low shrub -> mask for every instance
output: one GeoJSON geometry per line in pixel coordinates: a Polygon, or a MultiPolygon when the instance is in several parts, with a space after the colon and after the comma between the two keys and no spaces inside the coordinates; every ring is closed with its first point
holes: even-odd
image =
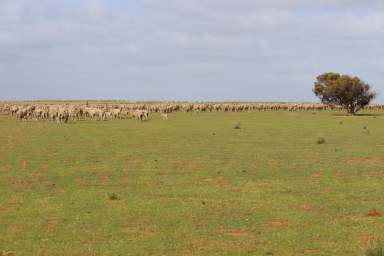
{"type": "Polygon", "coordinates": [[[119,200],[119,198],[117,194],[115,193],[110,193],[112,194],[108,194],[110,195],[108,196],[110,200],[119,200]]]}
{"type": "Polygon", "coordinates": [[[326,140],[325,139],[321,137],[322,138],[318,138],[317,140],[317,144],[325,144],[326,142],[326,140]]]}

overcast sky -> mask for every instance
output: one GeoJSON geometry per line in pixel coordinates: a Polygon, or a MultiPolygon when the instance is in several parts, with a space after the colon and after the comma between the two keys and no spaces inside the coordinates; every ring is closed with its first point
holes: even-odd
{"type": "Polygon", "coordinates": [[[0,99],[117,99],[140,100],[240,100],[265,101],[315,101],[312,88],[315,77],[321,72],[332,71],[360,76],[380,93],[377,102],[384,102],[384,0],[155,0],[0,0],[0,99]]]}

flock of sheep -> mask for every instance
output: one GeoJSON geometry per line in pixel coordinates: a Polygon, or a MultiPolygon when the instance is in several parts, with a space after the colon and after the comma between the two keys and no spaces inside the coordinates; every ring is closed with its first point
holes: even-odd
{"type": "MultiPolygon", "coordinates": [[[[88,104],[88,102],[83,104],[75,103],[62,103],[58,104],[32,103],[27,104],[19,103],[0,103],[0,114],[16,116],[20,120],[50,120],[58,122],[66,123],[70,120],[82,120],[87,119],[100,121],[104,120],[134,118],[141,121],[148,120],[150,113],[161,113],[163,120],[168,118],[167,113],[180,111],[185,112],[203,112],[222,111],[227,112],[279,110],[294,111],[310,111],[334,109],[340,109],[340,107],[313,103],[190,103],[180,102],[142,103],[98,103],[88,104]]],[[[384,110],[384,105],[372,104],[367,107],[367,109],[376,110],[384,110]]]]}
{"type": "Polygon", "coordinates": [[[144,120],[148,120],[149,116],[149,111],[145,109],[130,109],[116,108],[109,106],[88,106],[76,104],[77,105],[65,104],[29,104],[25,105],[13,104],[0,105],[0,113],[14,116],[19,120],[48,120],[66,123],[70,120],[78,120],[76,121],[87,119],[100,121],[113,119],[134,118],[142,121],[144,120]]]}

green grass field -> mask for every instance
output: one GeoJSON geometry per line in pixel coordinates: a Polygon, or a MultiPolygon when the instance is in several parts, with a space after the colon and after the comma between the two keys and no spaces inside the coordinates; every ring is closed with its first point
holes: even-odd
{"type": "Polygon", "coordinates": [[[119,120],[104,122],[85,121],[59,125],[53,122],[19,122],[9,117],[0,116],[0,255],[237,255],[363,255],[370,239],[384,238],[384,217],[367,217],[368,211],[373,208],[384,215],[384,112],[374,112],[364,115],[349,117],[337,112],[277,112],[170,114],[168,121],[162,121],[158,115],[152,115],[150,121],[119,120]],[[233,129],[239,121],[241,129],[233,129]],[[319,138],[324,138],[325,143],[318,143],[319,138]]]}

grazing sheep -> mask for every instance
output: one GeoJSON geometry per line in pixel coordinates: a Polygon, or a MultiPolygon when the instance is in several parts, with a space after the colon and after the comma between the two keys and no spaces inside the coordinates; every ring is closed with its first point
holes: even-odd
{"type": "MultiPolygon", "coordinates": [[[[143,121],[148,120],[150,113],[160,113],[162,119],[167,121],[169,113],[178,112],[208,112],[215,111],[230,112],[253,111],[312,111],[335,110],[341,110],[340,106],[331,106],[315,103],[273,103],[231,102],[211,103],[197,102],[193,103],[183,102],[157,102],[135,103],[123,103],[119,104],[113,103],[89,103],[87,104],[73,104],[69,103],[63,104],[57,104],[35,103],[30,104],[18,103],[0,103],[0,114],[15,116],[19,120],[26,120],[30,119],[37,120],[50,120],[60,122],[66,122],[70,119],[74,121],[88,119],[100,121],[101,120],[119,119],[132,118],[143,121]]],[[[384,110],[384,105],[376,104],[372,104],[366,107],[370,110],[384,110]]]]}
{"type": "Polygon", "coordinates": [[[60,123],[68,123],[69,118],[69,114],[67,110],[65,109],[60,109],[58,113],[58,115],[57,122],[60,123]]]}
{"type": "Polygon", "coordinates": [[[161,113],[161,116],[163,120],[168,120],[168,114],[166,113],[161,113]]]}
{"type": "Polygon", "coordinates": [[[132,115],[134,118],[141,121],[148,120],[149,116],[149,112],[146,110],[137,110],[133,112],[132,115]]]}

